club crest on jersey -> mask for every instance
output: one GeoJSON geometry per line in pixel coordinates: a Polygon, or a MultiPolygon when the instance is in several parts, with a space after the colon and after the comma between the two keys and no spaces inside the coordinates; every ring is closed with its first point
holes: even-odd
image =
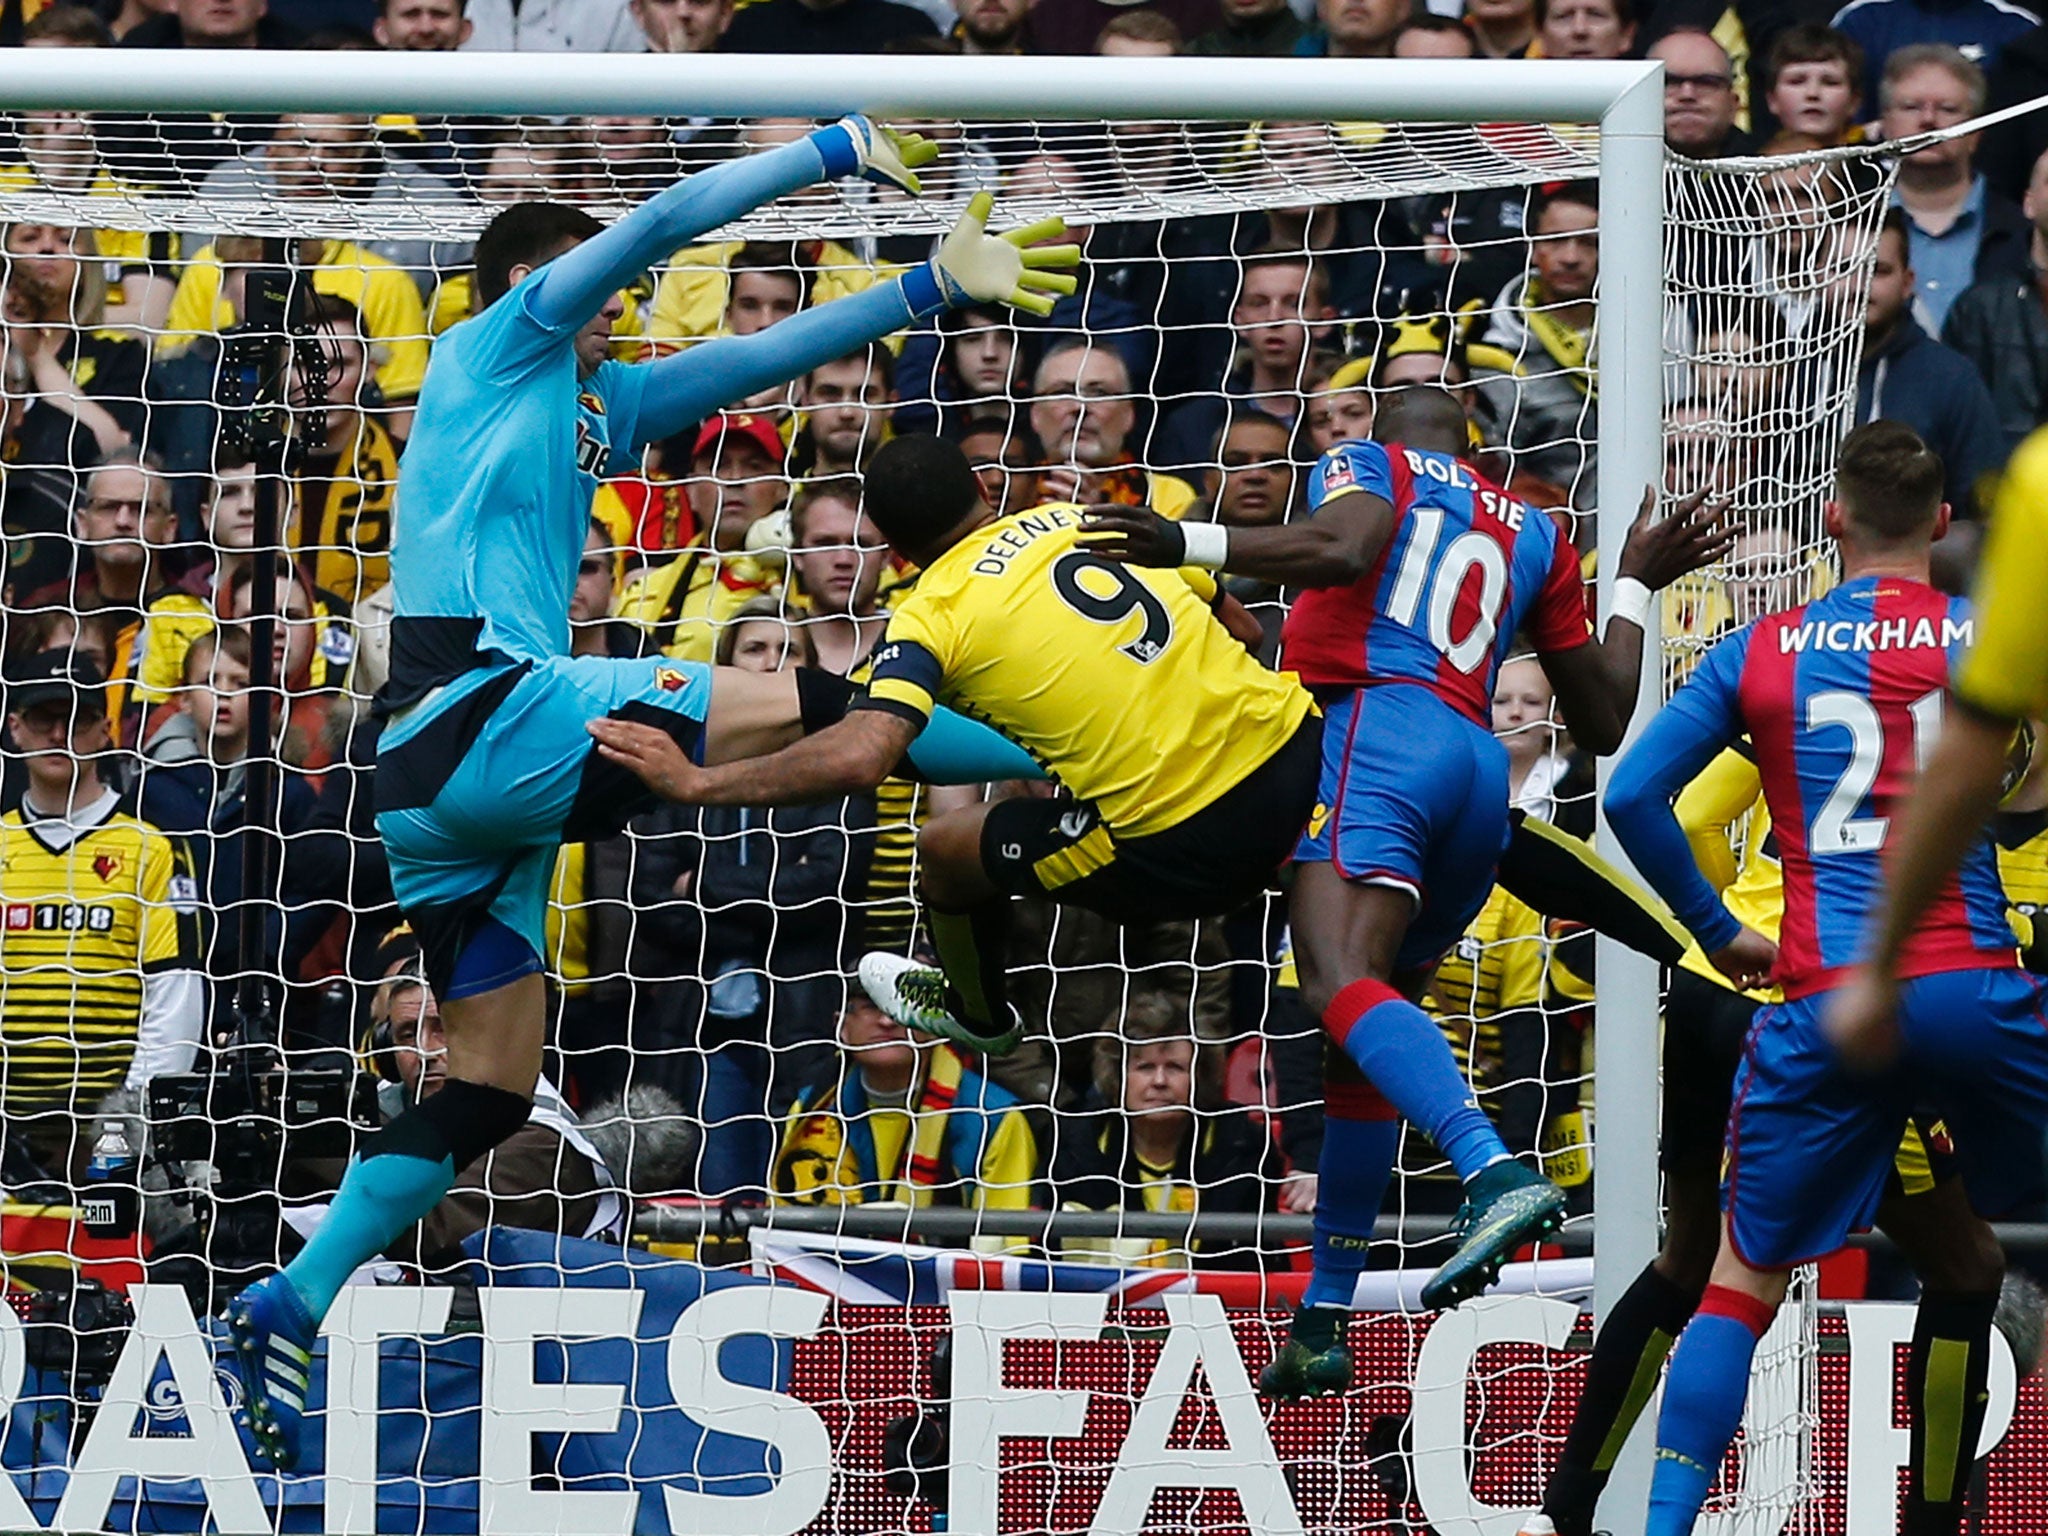
{"type": "Polygon", "coordinates": [[[663,667],[655,669],[655,685],[663,691],[673,693],[683,689],[687,681],[685,674],[673,668],[663,667]]]}
{"type": "Polygon", "coordinates": [[[94,858],[92,868],[103,883],[111,883],[121,870],[122,858],[118,853],[101,853],[94,858]]]}
{"type": "Polygon", "coordinates": [[[610,445],[603,435],[594,429],[589,416],[579,416],[576,427],[576,460],[579,471],[594,477],[600,476],[610,455],[610,445]]]}
{"type": "Polygon", "coordinates": [[[578,394],[578,407],[599,416],[605,415],[605,404],[601,397],[593,392],[585,391],[578,394]]]}

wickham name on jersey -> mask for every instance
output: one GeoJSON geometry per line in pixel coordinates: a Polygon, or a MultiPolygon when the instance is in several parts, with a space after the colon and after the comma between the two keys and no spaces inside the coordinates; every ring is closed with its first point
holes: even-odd
{"type": "Polygon", "coordinates": [[[1959,644],[1967,646],[1973,643],[1972,620],[1943,617],[1938,626],[1928,617],[1910,621],[1904,618],[1860,621],[1809,621],[1780,628],[1777,637],[1781,655],[1814,652],[1871,652],[1918,649],[1950,649],[1959,644]]]}
{"type": "Polygon", "coordinates": [[[1077,526],[1080,519],[1075,512],[1059,507],[1044,507],[1016,516],[1002,532],[988,542],[971,568],[975,574],[997,576],[1006,572],[1009,561],[1037,538],[1061,529],[1077,526]]]}

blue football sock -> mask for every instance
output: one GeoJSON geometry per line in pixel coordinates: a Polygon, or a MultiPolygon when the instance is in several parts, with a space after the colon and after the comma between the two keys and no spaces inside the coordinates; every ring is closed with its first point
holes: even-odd
{"type": "Polygon", "coordinates": [[[1313,1268],[1303,1305],[1351,1307],[1358,1278],[1367,1266],[1368,1247],[1397,1155],[1400,1125],[1391,1112],[1372,1118],[1339,1118],[1346,1091],[1356,1095],[1359,1085],[1327,1084],[1324,1138],[1318,1164],[1318,1190],[1314,1215],[1313,1268]]]}
{"type": "Polygon", "coordinates": [[[1673,1353],[1658,1425],[1657,1450],[1645,1536],[1690,1536],[1728,1447],[1740,1425],[1755,1347],[1769,1324],[1774,1309],[1731,1289],[1711,1285],[1673,1353]]]}
{"type": "Polygon", "coordinates": [[[1464,1080],[1439,1026],[1424,1011],[1381,981],[1363,980],[1346,985],[1332,1002],[1324,1020],[1327,1029],[1401,1117],[1423,1130],[1454,1166],[1460,1179],[1468,1181],[1490,1164],[1510,1155],[1464,1080]]]}
{"type": "Polygon", "coordinates": [[[449,1157],[433,1163],[419,1157],[393,1154],[353,1160],[323,1222],[283,1272],[316,1320],[323,1317],[355,1268],[379,1254],[431,1210],[451,1188],[456,1172],[449,1157]]]}

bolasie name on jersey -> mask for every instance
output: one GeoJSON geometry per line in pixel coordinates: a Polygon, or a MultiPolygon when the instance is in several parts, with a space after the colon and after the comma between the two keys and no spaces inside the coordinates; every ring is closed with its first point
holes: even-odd
{"type": "Polygon", "coordinates": [[[1005,574],[1009,561],[1037,538],[1061,529],[1078,526],[1080,519],[1076,510],[1057,507],[1042,507],[1019,516],[994,539],[989,542],[971,568],[975,574],[998,576],[1005,574]]]}
{"type": "MultiPolygon", "coordinates": [[[[1426,454],[1404,447],[1402,451],[1412,476],[1429,479],[1473,494],[1475,508],[1511,529],[1521,530],[1528,511],[1523,503],[1483,484],[1474,472],[1460,461],[1440,454],[1426,454]]],[[[1325,490],[1331,488],[1326,479],[1325,490]]]]}
{"type": "Polygon", "coordinates": [[[1931,618],[1854,621],[1808,621],[1780,628],[1777,637],[1780,654],[1819,652],[1853,653],[1919,649],[1950,649],[1959,644],[1967,647],[1973,643],[1973,626],[1970,617],[1958,619],[1944,616],[1937,625],[1931,618]]]}

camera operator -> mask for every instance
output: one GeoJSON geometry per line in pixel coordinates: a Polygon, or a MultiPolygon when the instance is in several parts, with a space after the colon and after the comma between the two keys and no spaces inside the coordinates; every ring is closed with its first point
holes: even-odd
{"type": "MultiPolygon", "coordinates": [[[[457,1175],[453,1189],[400,1244],[398,1256],[430,1268],[445,1263],[467,1237],[492,1225],[536,1230],[570,1237],[617,1239],[624,1235],[629,1210],[602,1156],[552,1084],[540,1078],[528,1123],[522,1130],[457,1175]]],[[[376,1068],[388,1085],[379,1095],[388,1113],[439,1091],[445,1081],[446,1045],[437,1003],[425,982],[419,945],[409,929],[400,928],[379,951],[381,981],[370,1007],[376,1068]]]]}

